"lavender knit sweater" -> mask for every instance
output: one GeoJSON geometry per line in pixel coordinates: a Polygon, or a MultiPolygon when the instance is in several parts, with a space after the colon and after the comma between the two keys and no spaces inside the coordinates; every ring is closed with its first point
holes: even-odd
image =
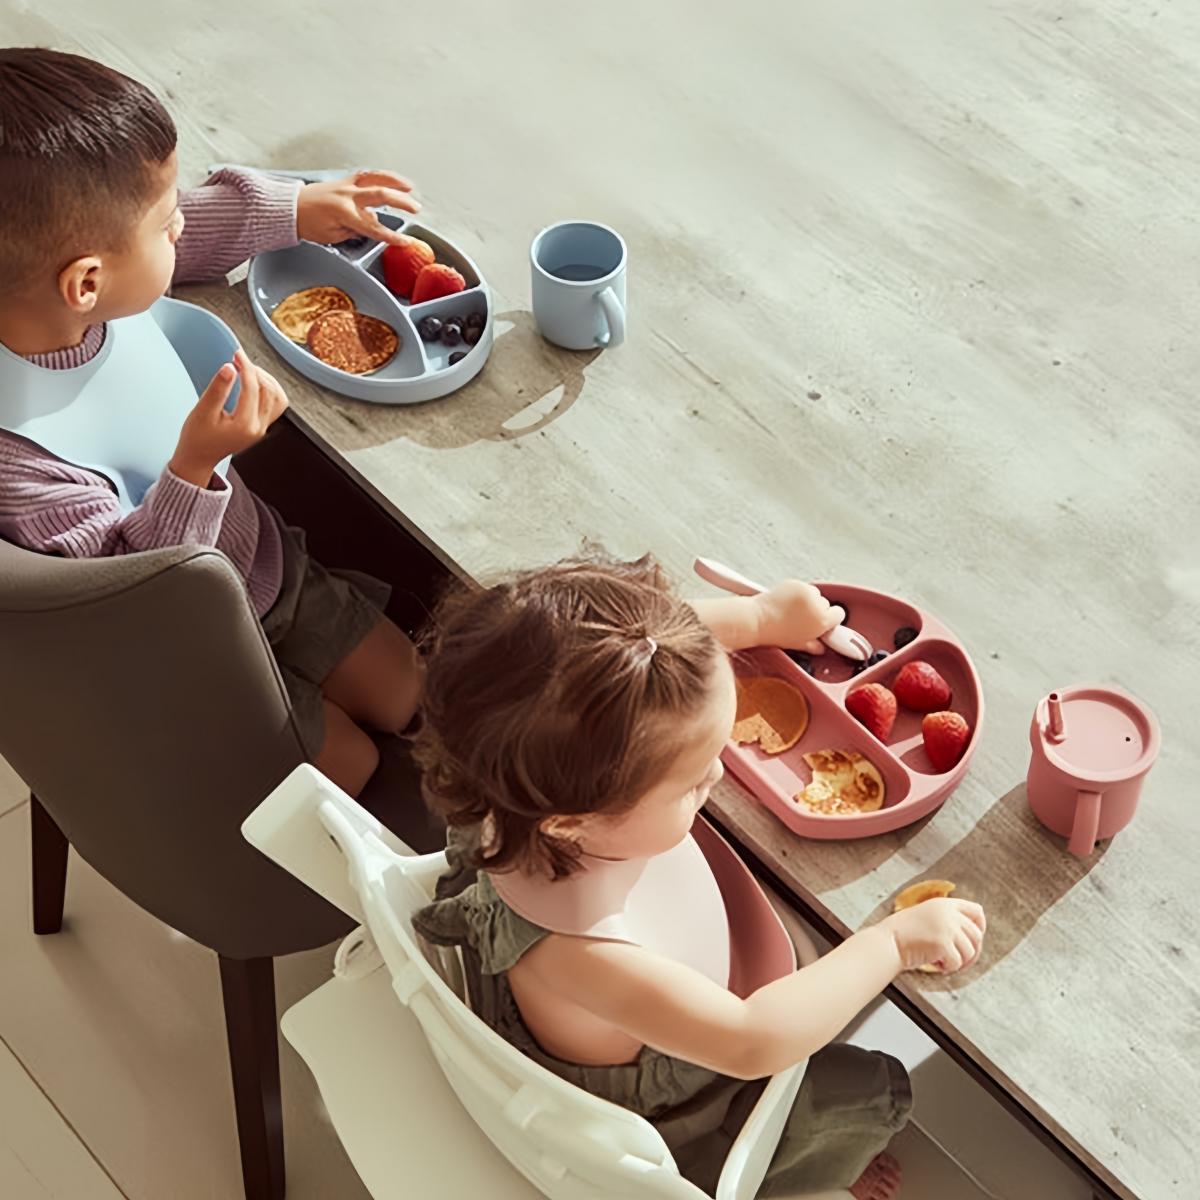
{"type": "MultiPolygon", "coordinates": [[[[281,584],[282,554],[279,530],[271,514],[231,470],[225,483],[216,476],[208,488],[193,486],[165,469],[136,509],[123,515],[114,491],[104,477],[60,460],[29,440],[0,429],[0,537],[32,550],[70,557],[100,557],[187,544],[213,546],[226,553],[243,578],[258,615],[264,615],[276,599],[281,584]]],[[[296,202],[300,184],[243,172],[221,171],[197,188],[179,193],[186,226],[178,243],[174,283],[196,282],[218,278],[256,253],[296,243],[296,202]]],[[[104,343],[105,326],[91,326],[80,345],[30,357],[29,361],[50,370],[77,367],[93,358],[104,343]]]]}

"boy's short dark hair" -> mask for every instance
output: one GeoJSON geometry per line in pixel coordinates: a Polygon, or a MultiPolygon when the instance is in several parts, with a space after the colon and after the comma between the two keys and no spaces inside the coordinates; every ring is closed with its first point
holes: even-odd
{"type": "Polygon", "coordinates": [[[81,56],[41,48],[0,48],[0,295],[23,292],[41,272],[58,271],[77,256],[98,250],[122,249],[134,225],[155,198],[157,170],[176,148],[176,129],[169,115],[149,88],[110,68],[81,56]]]}

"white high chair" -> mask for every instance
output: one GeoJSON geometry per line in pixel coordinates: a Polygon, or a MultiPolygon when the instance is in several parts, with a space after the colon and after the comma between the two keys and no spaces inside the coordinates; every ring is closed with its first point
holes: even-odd
{"type": "MultiPolygon", "coordinates": [[[[334,978],[288,1010],[281,1021],[284,1035],[310,1067],[347,1153],[374,1200],[435,1196],[449,1200],[486,1195],[491,1200],[529,1200],[541,1194],[558,1200],[641,1197],[698,1200],[708,1195],[680,1176],[666,1144],[648,1120],[563,1081],[528,1058],[485,1025],[465,1003],[458,952],[427,946],[411,926],[412,913],[429,902],[446,862],[444,853],[417,857],[340,789],[307,764],[297,767],[242,825],[244,835],[253,845],[365,926],[345,940],[336,955],[334,978]]],[[[733,1145],[720,1177],[715,1200],[749,1200],[756,1195],[804,1074],[803,1063],[772,1078],[733,1145]]],[[[823,1199],[849,1198],[849,1193],[835,1192],[823,1199]]]]}

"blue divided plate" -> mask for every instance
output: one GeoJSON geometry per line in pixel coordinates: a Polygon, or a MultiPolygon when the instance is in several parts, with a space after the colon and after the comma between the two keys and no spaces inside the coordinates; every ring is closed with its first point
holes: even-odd
{"type": "Polygon", "coordinates": [[[492,346],[494,315],[490,292],[473,261],[432,230],[402,215],[383,210],[376,214],[383,224],[430,244],[438,262],[452,266],[462,274],[468,287],[461,293],[414,305],[395,295],[385,286],[381,258],[385,244],[371,240],[324,246],[309,242],[256,256],[249,267],[248,290],[254,315],[267,341],[295,370],[330,390],[365,401],[391,405],[420,403],[446,396],[472,380],[484,366],[492,346]],[[276,306],[295,291],[318,286],[335,286],[349,295],[359,311],[388,323],[400,337],[400,346],[393,358],[372,374],[356,375],[331,367],[282,333],[270,318],[276,306]],[[486,317],[482,337],[474,346],[422,342],[416,326],[425,316],[466,316],[480,312],[486,317]],[[452,366],[447,360],[455,352],[465,352],[465,357],[452,366]]]}

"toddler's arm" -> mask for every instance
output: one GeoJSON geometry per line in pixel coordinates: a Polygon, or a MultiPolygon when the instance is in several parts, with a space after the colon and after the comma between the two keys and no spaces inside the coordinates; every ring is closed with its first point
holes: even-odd
{"type": "Polygon", "coordinates": [[[777,646],[820,654],[824,652],[824,645],[817,639],[844,619],[844,610],[829,603],[816,587],[797,580],[784,580],[758,595],[711,597],[688,602],[726,650],[734,651],[761,646],[777,646]]]}
{"type": "Polygon", "coordinates": [[[904,969],[939,960],[953,971],[977,958],[984,931],[983,909],[966,901],[940,900],[914,906],[856,934],[813,964],[770,983],[743,1000],[685,965],[629,944],[551,935],[528,952],[517,966],[526,970],[526,981],[551,990],[634,1038],[660,1051],[738,1078],[752,1079],[774,1074],[805,1059],[824,1046],[904,969]]]}
{"type": "Polygon", "coordinates": [[[228,169],[215,173],[199,187],[180,191],[179,202],[185,225],[176,247],[176,263],[173,284],[216,280],[253,255],[297,244],[296,209],[301,183],[297,180],[282,179],[252,172],[228,169]]]}

